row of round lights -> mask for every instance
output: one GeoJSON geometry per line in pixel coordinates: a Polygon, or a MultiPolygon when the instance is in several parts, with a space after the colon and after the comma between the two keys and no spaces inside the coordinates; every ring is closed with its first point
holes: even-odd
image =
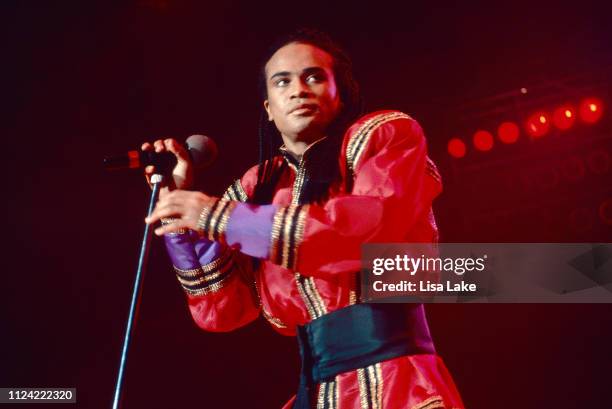
{"type": "MultiPolygon", "coordinates": [[[[551,115],[546,112],[537,112],[528,117],[524,125],[524,129],[527,135],[533,139],[541,138],[550,132],[552,126],[561,131],[565,131],[571,128],[575,123],[578,116],[582,122],[589,124],[593,124],[599,121],[603,114],[603,104],[601,100],[593,97],[584,99],[580,104],[577,111],[573,105],[564,105],[557,108],[551,115]]],[[[518,125],[513,122],[502,122],[497,129],[497,137],[503,144],[511,144],[517,142],[520,136],[520,130],[518,125]]],[[[476,150],[486,152],[493,148],[495,138],[491,132],[484,130],[479,130],[474,133],[472,139],[473,145],[476,150]]],[[[457,159],[465,156],[467,149],[465,142],[459,138],[453,138],[448,142],[447,149],[449,154],[457,159]]]]}

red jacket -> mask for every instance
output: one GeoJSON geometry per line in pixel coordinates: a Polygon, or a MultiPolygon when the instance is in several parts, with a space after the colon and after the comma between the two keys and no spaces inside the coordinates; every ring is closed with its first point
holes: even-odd
{"type": "MultiPolygon", "coordinates": [[[[171,237],[167,241],[179,280],[185,289],[191,314],[201,328],[211,331],[228,331],[251,322],[261,313],[277,331],[285,335],[295,335],[296,327],[330,312],[358,302],[357,273],[360,269],[360,245],[369,242],[437,242],[438,234],[431,206],[433,199],[442,191],[441,180],[434,163],[428,158],[425,138],[419,124],[407,115],[396,111],[380,111],[363,116],[346,131],[339,160],[342,181],[323,204],[298,204],[305,174],[308,170],[308,157],[319,141],[308,147],[298,166],[281,155],[278,160],[290,161],[273,193],[272,206],[237,204],[252,197],[257,180],[257,166],[251,168],[225,192],[222,206],[211,218],[210,237],[218,240],[206,248],[206,239],[171,237]],[[181,246],[194,248],[190,261],[172,254],[181,246]],[[260,227],[269,225],[268,229],[250,229],[250,220],[260,219],[260,227]],[[352,183],[352,193],[346,193],[347,177],[352,183]],[[252,215],[238,220],[238,214],[246,212],[252,215]],[[261,261],[255,265],[251,256],[257,256],[261,261]],[[259,244],[252,251],[250,244],[259,244]]],[[[319,385],[318,408],[456,408],[464,407],[452,380],[439,355],[424,354],[399,357],[336,376],[335,380],[319,385]]],[[[284,407],[291,408],[291,401],[284,407]]]]}

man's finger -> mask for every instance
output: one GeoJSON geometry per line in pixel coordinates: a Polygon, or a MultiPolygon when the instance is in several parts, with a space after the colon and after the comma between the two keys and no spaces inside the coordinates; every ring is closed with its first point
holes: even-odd
{"type": "Polygon", "coordinates": [[[141,149],[143,151],[149,151],[153,149],[152,143],[146,142],[142,144],[141,149]]]}
{"type": "Polygon", "coordinates": [[[189,160],[189,155],[187,151],[184,146],[174,139],[170,138],[164,141],[166,149],[174,154],[179,158],[186,161],[189,160]]]}
{"type": "Polygon", "coordinates": [[[155,222],[162,218],[174,216],[180,216],[180,207],[171,203],[170,205],[165,205],[161,207],[155,209],[149,217],[145,218],[145,222],[148,224],[156,223],[155,222]]]}
{"type": "Polygon", "coordinates": [[[156,153],[162,152],[165,150],[165,146],[162,140],[156,140],[153,145],[154,145],[155,151],[156,153]]]}
{"type": "MultiPolygon", "coordinates": [[[[162,203],[158,202],[158,204],[155,208],[153,213],[165,212],[169,212],[180,213],[182,206],[176,203],[171,202],[169,203],[164,200],[164,203],[162,203]]],[[[164,217],[166,216],[161,216],[164,217]]]]}
{"type": "Polygon", "coordinates": [[[173,222],[159,227],[154,231],[156,235],[160,236],[169,233],[175,233],[182,229],[183,229],[187,228],[187,224],[183,221],[181,220],[177,220],[173,222]]]}
{"type": "MultiPolygon", "coordinates": [[[[185,191],[183,190],[177,189],[170,192],[164,197],[163,202],[174,203],[180,203],[186,200],[188,195],[192,193],[192,192],[185,191]]],[[[157,203],[159,204],[161,201],[157,203]]]]}

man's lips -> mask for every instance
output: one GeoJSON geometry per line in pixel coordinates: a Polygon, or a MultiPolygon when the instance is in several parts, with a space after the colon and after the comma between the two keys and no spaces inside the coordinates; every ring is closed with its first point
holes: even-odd
{"type": "Polygon", "coordinates": [[[290,114],[292,113],[299,114],[311,112],[319,109],[317,104],[301,104],[297,106],[290,110],[290,114]]]}

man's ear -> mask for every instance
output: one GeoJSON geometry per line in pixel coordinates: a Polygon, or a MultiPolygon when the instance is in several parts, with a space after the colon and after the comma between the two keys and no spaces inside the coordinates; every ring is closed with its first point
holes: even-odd
{"type": "Polygon", "coordinates": [[[263,101],[264,109],[265,109],[268,115],[268,121],[273,121],[273,118],[269,107],[269,103],[267,99],[263,101]]]}

